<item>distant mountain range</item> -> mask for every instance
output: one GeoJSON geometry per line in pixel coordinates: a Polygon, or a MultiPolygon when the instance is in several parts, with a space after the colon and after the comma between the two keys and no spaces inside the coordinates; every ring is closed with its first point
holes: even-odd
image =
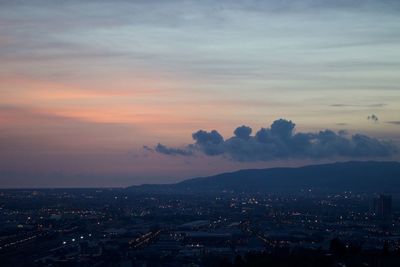
{"type": "Polygon", "coordinates": [[[287,192],[285,193],[305,192],[310,189],[325,192],[339,192],[347,190],[357,192],[400,192],[400,162],[350,161],[352,162],[341,162],[329,164],[313,165],[295,168],[247,169],[229,173],[224,173],[213,176],[189,179],[175,184],[149,185],[132,186],[127,188],[127,190],[146,192],[173,193],[202,193],[209,192],[209,193],[226,191],[231,192],[287,192]]]}

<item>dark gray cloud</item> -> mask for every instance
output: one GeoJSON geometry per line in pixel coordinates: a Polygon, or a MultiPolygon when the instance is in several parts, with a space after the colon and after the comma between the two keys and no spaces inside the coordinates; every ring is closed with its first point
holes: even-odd
{"type": "Polygon", "coordinates": [[[195,143],[182,148],[168,148],[164,145],[158,144],[155,149],[159,153],[170,155],[190,155],[190,152],[200,152],[209,156],[223,155],[237,161],[265,161],[277,159],[303,158],[322,158],[345,157],[361,158],[372,157],[389,157],[399,152],[396,145],[390,141],[379,140],[375,138],[360,134],[355,134],[349,137],[346,131],[336,132],[328,129],[320,131],[316,133],[304,132],[295,132],[295,123],[289,120],[283,119],[278,119],[273,122],[269,128],[262,128],[256,132],[254,136],[251,136],[252,129],[247,126],[240,126],[234,131],[234,135],[226,140],[215,130],[208,132],[201,129],[192,135],[195,143]]]}
{"type": "Polygon", "coordinates": [[[279,137],[284,140],[288,140],[293,134],[293,131],[295,127],[295,124],[291,122],[293,121],[288,121],[284,119],[280,119],[274,121],[271,126],[271,134],[279,137]]]}
{"type": "Polygon", "coordinates": [[[367,116],[367,120],[374,122],[378,122],[379,121],[378,117],[374,114],[370,114],[372,115],[367,116]]]}
{"type": "Polygon", "coordinates": [[[209,132],[202,130],[200,130],[192,134],[193,139],[195,140],[195,144],[191,146],[193,148],[198,147],[196,148],[201,148],[201,149],[205,154],[210,155],[218,155],[223,153],[224,151],[224,140],[221,134],[220,134],[215,130],[211,130],[213,131],[209,132]]]}
{"type": "Polygon", "coordinates": [[[193,139],[195,140],[197,144],[204,145],[212,144],[217,145],[223,142],[224,140],[222,136],[215,130],[211,130],[213,131],[209,132],[202,130],[200,130],[195,133],[192,134],[193,139]]]}
{"type": "Polygon", "coordinates": [[[161,144],[159,144],[153,149],[157,152],[162,153],[160,154],[173,155],[180,155],[185,156],[192,155],[192,151],[185,149],[175,148],[171,148],[161,144]]]}
{"type": "Polygon", "coordinates": [[[250,127],[243,125],[235,129],[234,133],[236,137],[243,139],[249,139],[250,135],[252,131],[252,129],[250,127]]]}

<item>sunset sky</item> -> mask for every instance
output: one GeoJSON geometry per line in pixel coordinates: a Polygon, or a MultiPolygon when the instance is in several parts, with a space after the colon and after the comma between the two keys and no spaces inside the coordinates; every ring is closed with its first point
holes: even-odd
{"type": "MultiPolygon", "coordinates": [[[[400,140],[400,0],[349,0],[325,1],[321,0],[221,1],[74,1],[12,1],[0,1],[0,187],[70,187],[125,186],[144,183],[167,183],[193,177],[246,168],[260,168],[276,166],[293,166],[342,160],[400,160],[397,150],[400,140]],[[265,152],[255,135],[261,128],[270,128],[272,123],[281,118],[296,124],[293,133],[305,133],[313,145],[312,151],[294,153],[290,145],[287,154],[265,152]],[[347,150],[341,154],[331,149],[337,143],[314,149],[314,143],[323,142],[323,137],[311,135],[326,129],[334,130],[336,139],[345,144],[357,132],[368,138],[368,152],[347,150]],[[192,138],[192,134],[200,130],[216,130],[226,141],[216,143],[211,139],[192,138]],[[252,128],[251,136],[241,137],[232,132],[242,124],[252,128]]],[[[273,145],[279,148],[283,138],[279,138],[273,145]]]]}

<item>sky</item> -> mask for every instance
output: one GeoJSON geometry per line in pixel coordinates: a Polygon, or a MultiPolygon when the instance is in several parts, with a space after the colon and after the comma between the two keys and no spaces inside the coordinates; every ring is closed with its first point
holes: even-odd
{"type": "Polygon", "coordinates": [[[80,1],[76,0],[58,1],[0,1],[0,187],[115,187],[146,183],[170,183],[188,178],[247,168],[263,168],[279,166],[297,166],[345,160],[400,160],[398,149],[400,142],[400,2],[396,0],[325,1],[321,0],[172,1],[80,1]]]}

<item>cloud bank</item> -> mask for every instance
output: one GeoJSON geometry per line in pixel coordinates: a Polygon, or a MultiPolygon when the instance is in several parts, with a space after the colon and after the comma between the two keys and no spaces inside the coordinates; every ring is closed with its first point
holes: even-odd
{"type": "Polygon", "coordinates": [[[185,156],[192,155],[196,152],[200,152],[206,155],[211,156],[223,155],[237,161],[266,161],[278,159],[301,158],[321,158],[344,157],[362,158],[371,157],[388,157],[397,153],[398,149],[393,142],[380,140],[361,134],[355,134],[349,137],[345,131],[336,132],[328,129],[320,131],[316,133],[306,132],[295,132],[295,123],[289,120],[283,119],[278,119],[273,122],[269,128],[262,128],[252,135],[252,129],[244,125],[239,127],[234,130],[234,136],[225,140],[221,134],[216,130],[209,131],[200,130],[192,134],[194,143],[182,148],[172,148],[159,144],[153,149],[159,153],[169,155],[181,155],[185,156]]]}

